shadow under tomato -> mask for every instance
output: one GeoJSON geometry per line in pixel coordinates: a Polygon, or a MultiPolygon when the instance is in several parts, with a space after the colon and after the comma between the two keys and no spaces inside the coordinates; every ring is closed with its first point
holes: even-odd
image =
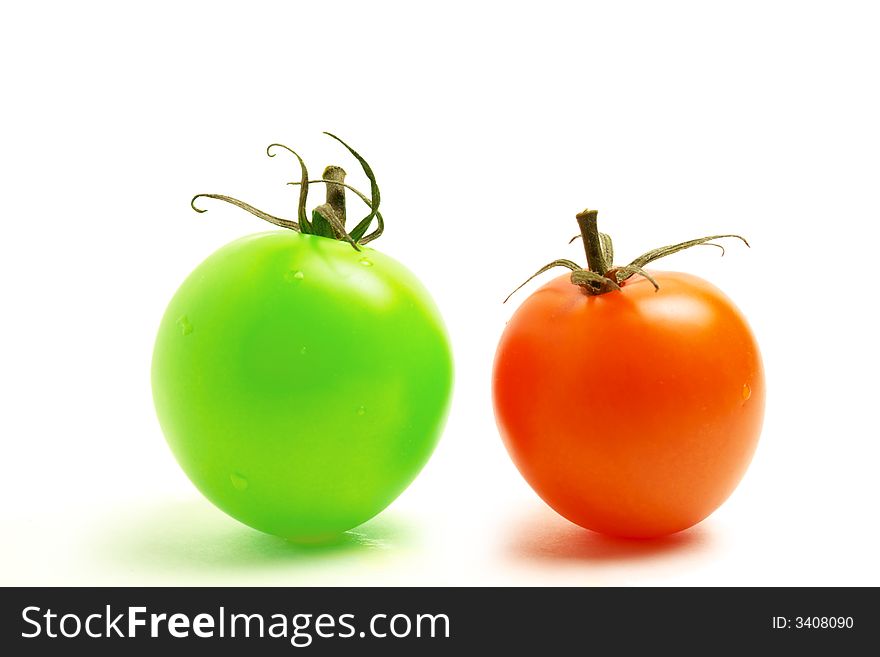
{"type": "Polygon", "coordinates": [[[625,564],[645,560],[670,562],[681,559],[690,559],[707,554],[712,548],[712,534],[701,524],[673,535],[652,539],[628,539],[611,537],[582,528],[568,521],[547,507],[531,512],[514,523],[508,547],[508,555],[517,560],[564,563],[579,562],[587,564],[625,564]]]}
{"type": "Polygon", "coordinates": [[[103,556],[129,571],[145,573],[149,572],[210,574],[214,572],[249,571],[299,566],[312,568],[326,562],[381,555],[409,545],[413,539],[411,530],[385,513],[356,528],[325,542],[303,544],[268,535],[242,525],[201,499],[182,502],[166,502],[147,508],[134,509],[123,518],[112,518],[105,521],[98,546],[103,556]]]}

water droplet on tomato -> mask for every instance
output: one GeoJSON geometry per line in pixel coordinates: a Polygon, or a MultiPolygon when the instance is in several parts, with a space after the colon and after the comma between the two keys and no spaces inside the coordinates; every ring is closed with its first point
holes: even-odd
{"type": "Polygon", "coordinates": [[[299,270],[290,270],[285,273],[284,277],[286,281],[291,282],[295,282],[303,280],[304,276],[303,272],[299,270]]]}
{"type": "Polygon", "coordinates": [[[357,410],[357,415],[361,416],[365,415],[366,411],[365,407],[363,406],[359,406],[357,410]]]}
{"type": "Polygon", "coordinates": [[[240,491],[244,491],[248,488],[249,484],[248,480],[242,475],[238,473],[231,473],[230,476],[230,480],[234,488],[240,491]]]}
{"type": "Polygon", "coordinates": [[[176,323],[180,330],[182,335],[186,336],[192,333],[193,329],[192,325],[188,319],[187,316],[183,315],[178,319],[176,323]]]}
{"type": "Polygon", "coordinates": [[[743,384],[742,391],[742,397],[744,401],[748,400],[750,398],[751,394],[751,389],[748,384],[743,384]]]}
{"type": "Polygon", "coordinates": [[[373,265],[371,261],[366,258],[362,258],[359,260],[359,264],[363,266],[369,267],[373,265]]]}

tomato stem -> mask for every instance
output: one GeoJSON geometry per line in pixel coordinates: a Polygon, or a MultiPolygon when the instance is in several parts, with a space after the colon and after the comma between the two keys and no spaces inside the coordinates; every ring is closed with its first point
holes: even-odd
{"type": "Polygon", "coordinates": [[[363,245],[380,237],[384,230],[384,220],[379,210],[380,192],[371,168],[363,157],[337,136],[324,132],[329,136],[343,145],[361,166],[370,183],[370,196],[366,195],[344,182],[346,172],[340,167],[332,165],[326,168],[321,179],[310,181],[305,163],[297,153],[284,144],[274,143],[267,147],[266,152],[269,157],[274,157],[273,148],[282,148],[295,156],[300,166],[301,181],[288,183],[300,186],[296,221],[275,216],[258,209],[249,204],[229,196],[218,194],[196,194],[191,201],[191,207],[198,213],[206,212],[194,204],[199,198],[212,198],[232,204],[262,219],[278,226],[299,232],[348,242],[358,252],[363,245]],[[345,189],[353,191],[371,210],[350,232],[345,229],[346,212],[345,189]],[[310,182],[326,184],[326,202],[312,211],[311,222],[306,212],[306,201],[310,182]],[[376,226],[371,232],[367,232],[375,219],[376,226]]]}
{"type": "Polygon", "coordinates": [[[587,210],[577,213],[576,217],[580,230],[587,259],[589,270],[600,276],[604,276],[608,268],[602,250],[602,245],[597,223],[598,210],[587,210]]]}
{"type": "Polygon", "coordinates": [[[580,287],[587,295],[596,296],[615,291],[620,291],[622,283],[634,275],[642,276],[654,286],[655,291],[659,291],[659,284],[643,267],[655,260],[695,246],[706,245],[718,247],[724,255],[724,247],[712,241],[724,238],[735,238],[741,240],[748,248],[749,244],[742,236],[734,234],[722,234],[709,236],[654,249],[643,254],[624,267],[615,267],[613,245],[610,235],[598,231],[597,217],[599,213],[595,210],[585,210],[575,215],[581,232],[570,240],[569,244],[578,238],[582,238],[589,268],[584,269],[571,260],[558,259],[544,266],[515,289],[504,301],[505,304],[513,294],[534,278],[555,267],[564,267],[571,270],[570,279],[572,283],[580,287]]]}
{"type": "Polygon", "coordinates": [[[346,217],[345,188],[343,185],[346,173],[340,166],[330,165],[323,172],[322,179],[330,181],[326,185],[326,203],[331,206],[337,216],[340,220],[343,226],[345,226],[346,217]]]}

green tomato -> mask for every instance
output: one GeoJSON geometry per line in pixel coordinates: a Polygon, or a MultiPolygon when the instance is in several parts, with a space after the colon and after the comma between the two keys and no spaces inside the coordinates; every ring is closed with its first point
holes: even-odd
{"type": "Polygon", "coordinates": [[[169,445],[186,474],[207,498],[235,519],[262,531],[291,539],[321,540],[359,525],[383,510],[408,486],[428,460],[441,434],[451,396],[453,360],[442,318],[427,291],[402,264],[368,247],[357,252],[345,242],[283,230],[244,237],[221,248],[194,270],[172,299],[160,325],[152,362],[153,395],[159,420],[169,445]]]}

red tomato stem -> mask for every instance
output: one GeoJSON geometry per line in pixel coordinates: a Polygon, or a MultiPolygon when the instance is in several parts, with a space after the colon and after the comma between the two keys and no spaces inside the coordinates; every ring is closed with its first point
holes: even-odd
{"type": "Polygon", "coordinates": [[[598,210],[586,210],[577,214],[576,217],[580,230],[587,259],[589,270],[601,276],[605,275],[611,263],[606,263],[603,251],[602,244],[598,228],[597,220],[598,210]]]}
{"type": "Polygon", "coordinates": [[[645,253],[625,266],[615,268],[612,238],[608,234],[599,232],[597,219],[598,211],[586,209],[575,216],[581,233],[570,239],[569,244],[581,236],[589,268],[582,268],[572,261],[563,259],[556,260],[544,266],[515,289],[504,301],[505,304],[512,295],[537,276],[555,267],[563,266],[571,270],[570,283],[580,287],[586,295],[600,295],[619,290],[624,282],[634,275],[642,276],[651,283],[655,291],[659,291],[659,284],[643,267],[655,260],[698,245],[708,245],[720,248],[722,257],[725,253],[724,247],[711,241],[723,238],[735,238],[741,240],[747,247],[751,246],[746,239],[736,234],[722,234],[709,236],[658,248],[645,253]]]}

